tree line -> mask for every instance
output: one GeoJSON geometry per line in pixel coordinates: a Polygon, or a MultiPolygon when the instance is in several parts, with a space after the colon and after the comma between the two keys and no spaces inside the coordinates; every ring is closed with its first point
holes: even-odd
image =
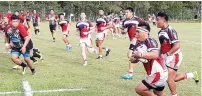
{"type": "Polygon", "coordinates": [[[104,10],[107,16],[107,13],[119,13],[120,10],[124,10],[127,7],[133,7],[136,13],[136,15],[142,18],[146,19],[148,18],[148,14],[156,14],[161,11],[167,12],[168,13],[170,18],[174,20],[186,20],[193,19],[197,17],[200,19],[201,15],[201,1],[0,1],[0,12],[4,12],[4,14],[7,10],[11,10],[12,12],[16,10],[33,10],[33,9],[37,10],[40,15],[41,15],[42,19],[45,19],[45,17],[49,12],[50,9],[54,9],[56,13],[60,14],[58,13],[64,12],[67,14],[73,13],[74,14],[74,19],[80,18],[79,17],[80,12],[85,12],[90,20],[91,20],[95,19],[100,9],[104,10]]]}

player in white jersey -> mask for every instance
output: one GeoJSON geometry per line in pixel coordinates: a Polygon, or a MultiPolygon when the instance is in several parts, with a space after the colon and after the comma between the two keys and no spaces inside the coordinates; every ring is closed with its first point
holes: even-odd
{"type": "Polygon", "coordinates": [[[87,64],[86,49],[87,48],[89,53],[94,52],[96,53],[96,49],[92,46],[92,41],[91,37],[90,32],[91,31],[93,27],[91,23],[87,20],[86,21],[86,17],[85,13],[81,13],[80,18],[81,16],[81,20],[77,22],[76,26],[77,30],[80,35],[80,44],[83,61],[83,66],[86,66],[87,64]]]}

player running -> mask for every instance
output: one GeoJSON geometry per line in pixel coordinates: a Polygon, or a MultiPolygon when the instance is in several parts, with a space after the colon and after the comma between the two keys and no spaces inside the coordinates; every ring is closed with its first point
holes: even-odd
{"type": "Polygon", "coordinates": [[[27,11],[25,16],[26,20],[26,25],[27,23],[28,28],[30,28],[31,14],[30,11],[27,11]]]}
{"type": "Polygon", "coordinates": [[[166,59],[165,60],[165,63],[168,68],[168,85],[171,92],[172,96],[177,96],[176,86],[175,82],[176,82],[190,78],[192,78],[194,79],[196,83],[200,81],[199,80],[198,74],[195,70],[195,72],[181,74],[177,74],[177,70],[178,70],[180,65],[182,61],[182,53],[180,49],[180,44],[176,30],[169,25],[168,22],[168,18],[169,20],[167,13],[161,12],[159,12],[157,16],[157,27],[162,29],[158,33],[160,43],[161,45],[160,51],[162,58],[166,59]]]}
{"type": "Polygon", "coordinates": [[[58,19],[58,16],[55,14],[53,8],[52,10],[51,8],[50,13],[47,17],[46,20],[50,21],[49,22],[49,26],[50,30],[53,40],[54,43],[55,41],[55,34],[57,33],[55,33],[58,19]]]}
{"type": "Polygon", "coordinates": [[[121,32],[120,27],[120,19],[118,15],[119,14],[116,14],[114,19],[113,20],[114,27],[115,31],[114,29],[116,36],[120,37],[120,30],[121,32]]]}
{"type": "Polygon", "coordinates": [[[159,51],[158,46],[156,40],[151,37],[150,37],[149,33],[150,31],[150,27],[148,23],[144,22],[140,22],[138,25],[136,33],[137,33],[137,37],[138,43],[130,48],[134,49],[133,50],[133,54],[130,61],[133,63],[135,63],[140,62],[144,64],[145,72],[146,70],[147,75],[144,80],[141,81],[136,87],[136,93],[142,96],[164,96],[163,92],[165,85],[166,87],[166,82],[168,77],[168,73],[166,65],[164,63],[164,59],[159,56],[159,51]],[[151,90],[152,89],[154,90],[151,90]]]}
{"type": "Polygon", "coordinates": [[[80,43],[81,51],[83,59],[83,66],[86,66],[87,64],[86,48],[87,47],[89,53],[94,52],[96,53],[96,49],[92,46],[92,41],[90,33],[91,33],[90,31],[92,30],[93,26],[87,19],[86,21],[86,17],[85,13],[81,13],[80,18],[81,16],[81,20],[77,22],[76,26],[78,33],[79,31],[80,37],[80,43]]]}
{"type": "Polygon", "coordinates": [[[10,24],[11,23],[11,19],[12,13],[9,9],[7,13],[6,12],[6,16],[8,19],[8,23],[10,24]]]}
{"type": "Polygon", "coordinates": [[[40,17],[38,13],[37,14],[36,10],[33,10],[33,13],[31,17],[33,18],[31,19],[33,24],[35,35],[40,34],[40,31],[38,26],[39,26],[40,21],[40,17]]]}
{"type": "MultiPolygon", "coordinates": [[[[130,40],[130,44],[128,54],[128,58],[131,58],[133,49],[132,49],[134,45],[135,47],[136,43],[136,37],[135,39],[137,25],[142,21],[142,19],[135,16],[134,17],[134,12],[133,8],[129,7],[126,9],[126,14],[127,18],[123,23],[123,27],[127,29],[127,32],[130,40]]],[[[134,75],[133,77],[134,65],[132,62],[129,62],[129,73],[125,75],[120,76],[124,79],[133,79],[134,75]]]]}
{"type": "Polygon", "coordinates": [[[105,15],[104,17],[104,11],[103,10],[99,10],[99,17],[96,21],[97,30],[97,34],[96,45],[99,49],[99,57],[98,55],[97,59],[102,59],[103,57],[102,56],[102,52],[104,48],[106,51],[106,56],[108,56],[111,50],[108,48],[103,46],[103,42],[106,36],[106,34],[108,30],[106,30],[113,27],[113,25],[109,24],[108,20],[107,20],[105,15]]]}
{"type": "Polygon", "coordinates": [[[25,74],[25,72],[27,65],[28,65],[31,70],[33,76],[34,74],[35,76],[36,72],[34,68],[33,68],[31,59],[30,58],[30,53],[29,53],[33,46],[32,40],[31,39],[26,30],[24,25],[20,23],[20,19],[19,16],[13,15],[12,14],[11,21],[11,25],[6,28],[6,35],[5,33],[6,41],[5,39],[6,46],[6,50],[7,50],[11,48],[11,60],[16,64],[22,66],[23,71],[22,74],[25,74]],[[22,53],[23,54],[25,62],[28,64],[26,65],[25,63],[21,61],[19,57],[22,53]]]}
{"type": "Polygon", "coordinates": [[[66,45],[66,50],[70,50],[72,47],[70,43],[67,38],[69,34],[68,25],[69,21],[68,23],[67,19],[65,19],[65,17],[63,13],[62,13],[60,14],[59,15],[59,25],[61,26],[62,32],[63,34],[62,39],[66,45]]]}

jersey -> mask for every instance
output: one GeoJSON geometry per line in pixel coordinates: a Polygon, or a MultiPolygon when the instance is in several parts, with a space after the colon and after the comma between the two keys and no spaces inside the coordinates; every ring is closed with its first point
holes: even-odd
{"type": "Polygon", "coordinates": [[[113,21],[114,24],[120,24],[120,18],[119,17],[115,17],[113,21]]]}
{"type": "Polygon", "coordinates": [[[20,18],[20,23],[23,23],[25,18],[24,19],[23,15],[19,15],[18,17],[20,18]]]}
{"type": "Polygon", "coordinates": [[[49,25],[56,25],[56,19],[58,19],[58,16],[54,14],[53,15],[49,14],[47,17],[47,18],[49,21],[49,25]]]}
{"type": "Polygon", "coordinates": [[[26,20],[30,20],[31,19],[31,15],[32,14],[28,13],[26,15],[26,20]]]}
{"type": "Polygon", "coordinates": [[[38,23],[39,15],[38,13],[34,14],[32,16],[33,25],[35,23],[38,23]]]}
{"type": "Polygon", "coordinates": [[[101,28],[107,26],[108,22],[109,23],[106,17],[104,15],[103,17],[99,17],[96,21],[97,31],[99,33],[103,32],[103,30],[101,30],[101,28]]]}
{"type": "Polygon", "coordinates": [[[128,35],[131,42],[133,40],[136,34],[136,29],[139,23],[140,22],[144,21],[142,19],[137,17],[134,17],[130,19],[125,19],[123,23],[123,28],[127,28],[128,35]]]}
{"type": "MultiPolygon", "coordinates": [[[[163,58],[159,57],[157,58],[159,59],[147,59],[148,62],[147,63],[143,63],[144,65],[144,67],[146,71],[147,75],[153,74],[159,72],[163,72],[167,70],[165,65],[164,62],[163,58]]],[[[149,37],[143,42],[139,42],[135,45],[133,49],[134,49],[134,51],[140,48],[141,49],[147,52],[152,52],[150,51],[155,50],[159,51],[157,42],[156,41],[156,40],[150,37],[149,37]]]]}
{"type": "Polygon", "coordinates": [[[81,21],[77,22],[76,27],[76,29],[77,27],[80,33],[80,38],[84,39],[82,38],[88,38],[88,32],[90,31],[90,27],[93,27],[91,23],[89,21],[85,20],[86,21],[81,21]]]}
{"type": "Polygon", "coordinates": [[[27,30],[23,24],[19,24],[17,28],[13,28],[12,26],[8,26],[6,29],[6,36],[8,37],[12,44],[12,48],[21,48],[23,45],[25,40],[24,39],[27,35],[28,37],[28,33],[27,30]]]}
{"type": "Polygon", "coordinates": [[[66,32],[68,27],[68,23],[70,23],[66,20],[60,20],[59,23],[60,27],[61,25],[62,32],[66,32]]]}
{"type": "MultiPolygon", "coordinates": [[[[160,43],[161,44],[160,48],[161,46],[160,50],[161,54],[164,54],[171,50],[171,48],[172,48],[174,43],[179,42],[177,32],[174,30],[176,29],[174,29],[170,26],[166,27],[168,28],[162,29],[160,30],[158,34],[160,43]]],[[[174,53],[179,53],[180,51],[180,49],[179,49],[174,53]]]]}

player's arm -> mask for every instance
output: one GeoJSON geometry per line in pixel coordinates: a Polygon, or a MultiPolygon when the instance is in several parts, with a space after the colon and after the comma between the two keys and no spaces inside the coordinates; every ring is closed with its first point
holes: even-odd
{"type": "Polygon", "coordinates": [[[24,39],[25,41],[23,45],[23,49],[24,47],[25,49],[28,44],[31,38],[28,34],[28,33],[25,27],[23,26],[21,26],[17,29],[19,29],[21,35],[24,39]]]}
{"type": "Polygon", "coordinates": [[[175,53],[180,47],[180,43],[178,39],[177,33],[174,29],[170,31],[169,30],[168,35],[169,36],[172,46],[171,51],[170,49],[167,53],[167,55],[171,55],[175,53]]]}

